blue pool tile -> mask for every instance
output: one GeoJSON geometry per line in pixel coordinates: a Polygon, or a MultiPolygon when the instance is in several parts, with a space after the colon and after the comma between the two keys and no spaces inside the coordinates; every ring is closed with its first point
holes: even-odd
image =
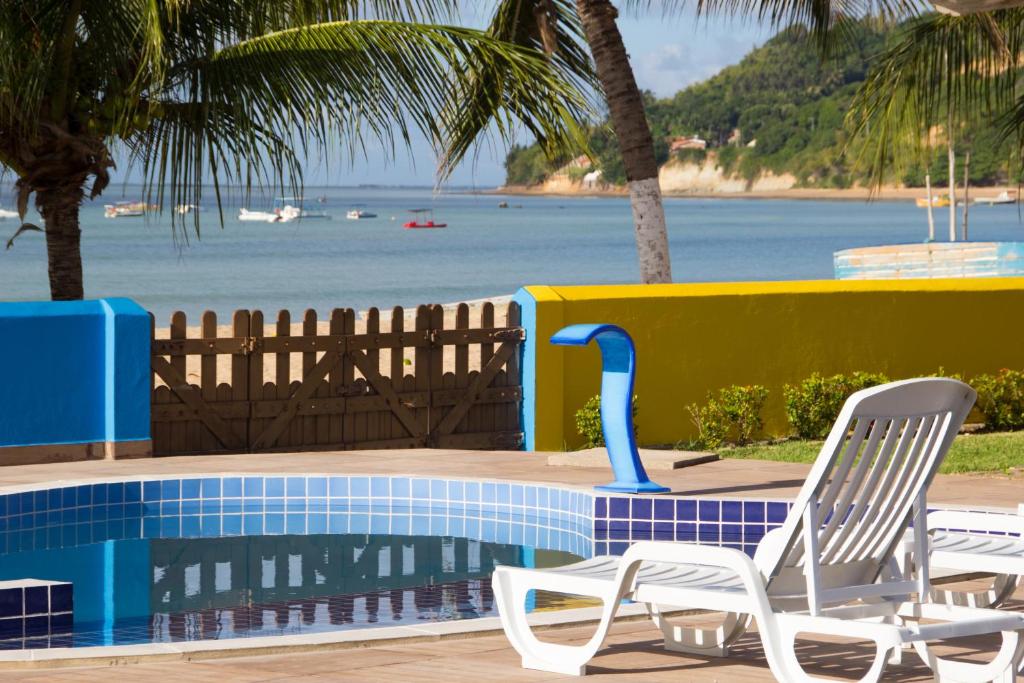
{"type": "Polygon", "coordinates": [[[29,492],[25,492],[20,494],[19,493],[20,509],[22,514],[27,514],[33,512],[36,508],[33,493],[29,492]]]}
{"type": "Polygon", "coordinates": [[[692,542],[696,540],[696,523],[690,522],[682,522],[676,524],[676,535],[675,540],[682,542],[692,542]]]}
{"type": "Polygon", "coordinates": [[[491,520],[483,520],[481,524],[481,539],[488,542],[497,542],[497,523],[491,520]]]}
{"type": "Polygon", "coordinates": [[[432,500],[447,500],[447,482],[439,479],[432,479],[430,482],[430,496],[432,500]]]}
{"type": "MultiPolygon", "coordinates": [[[[120,494],[124,503],[138,503],[142,501],[142,483],[137,480],[132,482],[122,482],[120,494]]],[[[83,504],[81,492],[79,495],[79,505],[83,504]]],[[[93,500],[94,505],[97,501],[93,500]]]]}
{"type": "Polygon", "coordinates": [[[306,514],[286,514],[286,531],[288,534],[301,535],[306,533],[306,514]]]}
{"type": "Polygon", "coordinates": [[[284,512],[285,508],[285,499],[280,497],[273,498],[271,497],[267,497],[262,500],[263,506],[263,512],[284,512]]]}
{"type": "Polygon", "coordinates": [[[653,540],[670,541],[675,540],[675,526],[673,522],[654,522],[653,533],[653,540]]]}
{"type": "Polygon", "coordinates": [[[285,525],[283,513],[267,513],[264,517],[264,534],[283,534],[285,525]]]}
{"type": "Polygon", "coordinates": [[[259,535],[263,533],[263,515],[259,514],[242,514],[242,528],[245,535],[259,535]]]}
{"type": "Polygon", "coordinates": [[[204,499],[209,498],[220,498],[220,480],[216,477],[209,477],[203,479],[202,492],[204,499]]]}
{"type": "Polygon", "coordinates": [[[389,479],[387,477],[377,476],[370,479],[370,493],[372,497],[379,498],[385,498],[389,497],[390,493],[389,479]]]}
{"type": "Polygon", "coordinates": [[[716,500],[700,500],[698,503],[698,512],[700,521],[704,522],[720,520],[720,502],[716,500]]]}
{"type": "Polygon", "coordinates": [[[366,477],[352,477],[350,480],[350,497],[369,497],[369,479],[366,477]]]}
{"type": "Polygon", "coordinates": [[[608,538],[614,540],[625,539],[629,539],[629,522],[625,520],[612,520],[609,522],[608,533],[608,538]]]}
{"type": "MultiPolygon", "coordinates": [[[[143,483],[143,499],[145,502],[156,501],[160,501],[160,491],[161,489],[159,481],[147,481],[143,483]]],[[[104,500],[106,499],[106,486],[103,486],[104,491],[101,494],[104,500]]],[[[94,500],[97,493],[98,492],[94,492],[94,500]]]]}
{"type": "Polygon", "coordinates": [[[511,501],[511,485],[502,483],[503,484],[498,484],[496,488],[497,502],[501,504],[509,504],[511,501]]]}
{"type": "Polygon", "coordinates": [[[675,519],[675,501],[667,499],[659,499],[654,501],[654,520],[670,521],[675,519]]]}
{"type": "Polygon", "coordinates": [[[630,517],[629,510],[629,498],[608,498],[609,510],[609,517],[613,519],[627,519],[630,517]]]}
{"type": "Polygon", "coordinates": [[[635,498],[631,500],[631,515],[632,519],[636,519],[651,520],[653,517],[653,507],[651,499],[635,498]]]}
{"type": "Polygon", "coordinates": [[[721,528],[719,524],[709,524],[703,523],[698,525],[698,540],[702,543],[719,543],[721,538],[720,534],[721,528]]]}
{"type": "Polygon", "coordinates": [[[124,520],[124,537],[127,538],[134,539],[141,538],[142,534],[141,530],[142,526],[142,519],[137,517],[124,520]]]}
{"type": "Polygon", "coordinates": [[[620,556],[625,553],[628,548],[630,544],[627,542],[610,542],[608,545],[608,554],[620,556]]]}
{"type": "Polygon", "coordinates": [[[388,534],[390,527],[390,516],[388,515],[374,514],[370,516],[370,533],[375,534],[388,534]]]}
{"type": "Polygon", "coordinates": [[[594,520],[594,525],[593,530],[595,539],[605,540],[608,536],[608,520],[602,519],[594,520]]]}
{"type": "Polygon", "coordinates": [[[302,497],[306,496],[306,477],[288,477],[286,481],[286,495],[289,497],[302,497]]]}
{"type": "Polygon", "coordinates": [[[238,514],[226,514],[221,517],[222,529],[222,533],[227,536],[237,536],[242,534],[242,516],[238,514]]]}
{"type": "Polygon", "coordinates": [[[160,538],[177,538],[180,534],[180,518],[176,517],[160,517],[160,538]]]}
{"type": "Polygon", "coordinates": [[[537,503],[537,487],[533,486],[526,486],[525,489],[525,505],[528,507],[536,507],[537,503]]]}
{"type": "Polygon", "coordinates": [[[181,534],[183,537],[194,538],[200,536],[201,532],[200,519],[198,515],[190,515],[181,517],[181,534]]]}
{"type": "Polygon", "coordinates": [[[264,486],[264,496],[267,498],[283,498],[285,494],[285,485],[283,477],[269,477],[265,479],[264,486]]]}
{"type": "Polygon", "coordinates": [[[201,537],[208,538],[219,537],[221,534],[221,519],[220,515],[204,515],[200,517],[201,531],[201,537]]]}
{"type": "Polygon", "coordinates": [[[768,502],[766,508],[766,521],[770,523],[780,524],[785,520],[788,515],[788,504],[781,502],[768,502]]]}
{"type": "Polygon", "coordinates": [[[481,502],[492,503],[497,502],[497,487],[495,483],[491,482],[484,482],[481,487],[481,502]]]}
{"type": "Polygon", "coordinates": [[[601,496],[594,497],[594,518],[608,518],[608,501],[607,497],[601,496]]]}
{"type": "Polygon", "coordinates": [[[49,587],[50,593],[50,608],[51,612],[70,612],[73,608],[73,587],[71,583],[63,582],[53,584],[49,587]]]}
{"type": "Polygon", "coordinates": [[[196,499],[200,497],[201,489],[201,480],[197,479],[187,479],[181,481],[181,499],[196,499]]]}
{"type": "Polygon", "coordinates": [[[348,533],[348,515],[335,513],[332,513],[328,515],[329,528],[328,526],[329,533],[334,534],[339,534],[348,533]]]}
{"type": "MultiPolygon", "coordinates": [[[[160,495],[163,500],[173,499],[179,499],[181,491],[180,480],[175,479],[160,481],[161,488],[160,491],[160,495]]],[[[113,487],[111,487],[111,496],[113,492],[113,487]]]]}
{"type": "Polygon", "coordinates": [[[217,515],[221,513],[221,501],[217,499],[210,500],[204,499],[201,504],[200,510],[203,515],[217,515]]]}
{"type": "Polygon", "coordinates": [[[406,477],[394,477],[391,481],[391,495],[395,498],[409,498],[411,494],[411,488],[410,479],[406,477]]]}
{"type": "Polygon", "coordinates": [[[19,639],[23,637],[24,633],[24,617],[20,616],[9,618],[4,618],[0,619],[0,640],[4,640],[19,639]]]}
{"type": "Polygon", "coordinates": [[[77,498],[77,487],[68,487],[66,488],[60,489],[61,497],[61,501],[60,506],[66,508],[71,507],[75,507],[78,505],[77,498]]]}
{"type": "Polygon", "coordinates": [[[369,515],[365,514],[352,514],[349,521],[350,529],[349,533],[362,534],[369,533],[369,515]]]}
{"type": "Polygon", "coordinates": [[[480,535],[480,527],[481,523],[479,519],[467,518],[465,521],[465,535],[469,538],[479,539],[480,535]]]}
{"type": "Polygon", "coordinates": [[[16,616],[21,616],[23,613],[24,588],[20,587],[13,587],[4,590],[0,590],[0,618],[4,618],[16,616]]]}
{"type": "Polygon", "coordinates": [[[347,497],[349,494],[349,481],[348,477],[331,477],[329,481],[329,495],[332,497],[347,497]]]}
{"type": "MultiPolygon", "coordinates": [[[[92,504],[92,485],[84,485],[76,487],[76,498],[78,506],[87,506],[92,504]]],[[[0,500],[0,515],[5,514],[4,506],[2,500],[0,500]]]]}
{"type": "Polygon", "coordinates": [[[242,504],[241,509],[244,514],[262,514],[264,510],[264,500],[261,498],[247,498],[242,500],[242,504]]]}
{"type": "Polygon", "coordinates": [[[48,509],[59,509],[62,505],[61,489],[50,489],[48,490],[38,491],[34,493],[33,502],[33,509],[36,511],[42,511],[48,509]]]}
{"type": "Polygon", "coordinates": [[[430,485],[429,480],[421,479],[411,479],[412,497],[415,499],[429,499],[430,495],[430,485]]]}
{"type": "MultiPolygon", "coordinates": [[[[180,502],[176,501],[166,501],[166,500],[161,503],[160,514],[163,517],[179,515],[181,511],[180,502]]],[[[114,506],[108,506],[108,515],[109,513],[109,508],[114,506]]]]}
{"type": "Polygon", "coordinates": [[[181,503],[181,515],[195,515],[201,513],[201,502],[197,499],[193,500],[183,500],[181,503]]]}
{"type": "Polygon", "coordinates": [[[693,500],[678,500],[676,503],[676,521],[696,521],[697,517],[697,501],[693,500]]]}
{"type": "Polygon", "coordinates": [[[410,533],[410,518],[405,515],[393,515],[391,518],[391,533],[397,535],[406,535],[410,533]]]}
{"type": "Polygon", "coordinates": [[[327,496],[327,477],[309,477],[307,480],[307,495],[310,497],[320,497],[322,498],[327,496]]]}
{"type": "Polygon", "coordinates": [[[454,501],[463,501],[465,494],[465,486],[463,481],[450,481],[448,485],[448,499],[454,501]]]}
{"type": "Polygon", "coordinates": [[[537,508],[547,508],[549,505],[549,489],[546,487],[537,487],[537,508]]]}
{"type": "Polygon", "coordinates": [[[311,497],[306,499],[306,504],[307,512],[320,512],[325,513],[328,509],[328,499],[319,497],[311,497]]]}
{"type": "Polygon", "coordinates": [[[765,516],[766,506],[764,501],[745,501],[743,505],[744,522],[748,523],[753,522],[762,524],[765,520],[765,516]]]}
{"type": "MultiPolygon", "coordinates": [[[[160,502],[149,502],[142,504],[142,517],[158,517],[160,514],[160,502]]],[[[102,518],[106,519],[106,506],[95,506],[93,509],[94,520],[100,518],[97,516],[102,514],[102,518]]]]}
{"type": "Polygon", "coordinates": [[[288,498],[286,501],[286,511],[292,513],[304,513],[306,510],[306,500],[303,498],[288,498]]]}
{"type": "Polygon", "coordinates": [[[236,498],[241,497],[243,488],[241,478],[237,477],[230,477],[224,479],[222,483],[222,497],[227,498],[236,498]]]}
{"type": "Polygon", "coordinates": [[[723,541],[736,543],[743,541],[743,526],[738,524],[729,524],[723,523],[721,526],[721,537],[723,541]]]}
{"type": "Polygon", "coordinates": [[[308,514],[307,521],[307,529],[306,533],[311,534],[323,534],[327,533],[327,515],[324,513],[308,514]]]}
{"type": "Polygon", "coordinates": [[[738,501],[723,501],[721,505],[721,518],[723,522],[739,523],[743,521],[743,509],[742,502],[738,501]]]}
{"type": "Polygon", "coordinates": [[[511,497],[511,503],[514,505],[523,505],[525,502],[524,486],[520,485],[511,485],[510,489],[511,497]]]}
{"type": "Polygon", "coordinates": [[[243,494],[245,498],[256,497],[262,497],[264,494],[264,481],[262,477],[245,477],[243,480],[243,494]]]}
{"type": "Polygon", "coordinates": [[[480,501],[481,493],[481,485],[477,482],[466,482],[465,487],[465,501],[480,501]]]}
{"type": "Polygon", "coordinates": [[[630,523],[630,536],[632,540],[652,540],[652,523],[649,521],[634,521],[630,523]]]}

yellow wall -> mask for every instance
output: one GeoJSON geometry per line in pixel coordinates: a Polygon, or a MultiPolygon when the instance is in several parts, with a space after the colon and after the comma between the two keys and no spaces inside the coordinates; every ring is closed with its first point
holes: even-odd
{"type": "Polygon", "coordinates": [[[615,323],[631,333],[637,345],[640,442],[649,444],[672,443],[695,433],[685,405],[703,401],[708,391],[734,384],[761,384],[771,390],[764,414],[767,433],[780,435],[789,432],[783,409],[782,385],[802,380],[816,371],[825,374],[859,370],[883,372],[895,379],[934,373],[940,366],[968,377],[1008,367],[1024,369],[1024,278],[899,281],[838,281],[604,286],[526,287],[536,302],[536,324],[527,343],[536,345],[535,449],[555,450],[582,445],[574,427],[574,412],[600,388],[600,355],[594,343],[585,349],[553,346],[547,341],[561,326],[577,323],[615,323]]]}

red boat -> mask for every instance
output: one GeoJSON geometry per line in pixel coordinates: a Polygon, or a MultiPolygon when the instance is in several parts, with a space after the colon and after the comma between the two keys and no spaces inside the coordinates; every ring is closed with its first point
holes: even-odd
{"type": "Polygon", "coordinates": [[[407,229],[420,229],[443,228],[447,227],[447,223],[438,223],[434,221],[433,216],[432,209],[418,209],[410,210],[410,212],[416,215],[425,214],[429,214],[426,220],[422,221],[416,218],[403,224],[403,227],[407,229]]]}

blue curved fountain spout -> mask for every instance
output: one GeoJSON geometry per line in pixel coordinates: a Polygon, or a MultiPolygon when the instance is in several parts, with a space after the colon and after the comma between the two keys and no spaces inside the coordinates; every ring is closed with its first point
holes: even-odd
{"type": "Polygon", "coordinates": [[[636,354],[632,339],[623,328],[611,324],[578,324],[565,327],[551,337],[551,344],[585,346],[595,339],[602,353],[601,414],[603,434],[615,481],[609,484],[595,487],[597,490],[628,493],[662,493],[670,490],[651,481],[646,474],[637,450],[633,425],[632,402],[636,363],[636,354]]]}

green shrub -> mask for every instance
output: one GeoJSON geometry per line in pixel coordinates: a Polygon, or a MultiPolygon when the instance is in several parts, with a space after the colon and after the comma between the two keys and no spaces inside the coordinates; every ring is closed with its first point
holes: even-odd
{"type": "MultiPolygon", "coordinates": [[[[600,411],[601,403],[600,395],[596,395],[587,400],[583,407],[575,413],[576,432],[585,438],[584,448],[600,447],[605,445],[600,411]]],[[[638,404],[637,397],[634,396],[632,402],[634,436],[638,437],[638,404]]]]}
{"type": "Polygon", "coordinates": [[[802,438],[820,439],[827,435],[847,398],[856,391],[888,382],[888,378],[880,373],[855,372],[851,375],[838,374],[828,377],[824,377],[817,373],[794,386],[788,384],[784,386],[784,398],[786,415],[796,434],[802,438]]]}
{"type": "Polygon", "coordinates": [[[764,387],[759,385],[733,386],[719,389],[717,396],[709,391],[705,405],[690,404],[688,410],[697,429],[698,434],[695,445],[700,448],[715,449],[730,439],[738,445],[743,445],[750,442],[754,434],[763,428],[761,413],[769,391],[764,387]]]}
{"type": "Polygon", "coordinates": [[[974,378],[972,384],[978,393],[977,407],[985,419],[986,428],[990,430],[1018,430],[1024,428],[1024,371],[1003,369],[994,375],[983,374],[974,378]]]}

